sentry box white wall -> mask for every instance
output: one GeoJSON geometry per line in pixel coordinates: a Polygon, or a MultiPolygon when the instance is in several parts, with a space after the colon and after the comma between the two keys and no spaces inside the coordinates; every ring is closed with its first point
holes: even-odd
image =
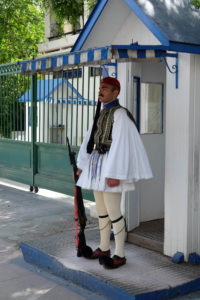
{"type": "Polygon", "coordinates": [[[133,48],[137,46],[144,50],[151,49],[156,50],[159,46],[166,50],[166,56],[162,61],[148,60],[137,60],[136,56],[118,63],[118,70],[117,74],[122,86],[120,97],[121,104],[128,107],[140,121],[139,123],[145,133],[145,125],[141,123],[145,115],[152,117],[152,113],[156,112],[156,117],[162,118],[160,132],[153,133],[147,130],[147,134],[142,134],[142,138],[146,148],[154,174],[154,178],[145,182],[138,183],[135,191],[126,195],[125,213],[128,223],[129,230],[139,225],[140,222],[164,217],[165,221],[164,246],[164,253],[172,257],[177,251],[183,252],[187,261],[189,253],[194,252],[200,253],[200,225],[199,216],[200,212],[199,193],[199,153],[200,137],[199,132],[200,124],[200,103],[199,98],[200,90],[200,52],[199,21],[200,17],[199,12],[193,11],[189,5],[189,1],[161,1],[149,0],[145,1],[135,0],[104,0],[98,2],[94,11],[72,49],[74,51],[109,45],[128,45],[133,48]],[[162,85],[161,114],[157,111],[147,107],[147,103],[140,103],[140,109],[137,108],[138,85],[143,96],[153,83],[162,85]],[[172,58],[166,57],[173,53],[177,54],[172,58]]]}
{"type": "Polygon", "coordinates": [[[200,101],[199,97],[200,93],[200,55],[179,54],[179,89],[175,89],[171,76],[167,73],[166,90],[166,152],[165,156],[166,160],[165,181],[165,239],[164,252],[168,255],[172,256],[177,251],[181,251],[186,254],[194,252],[200,253],[200,218],[199,171],[199,159],[200,137],[199,131],[200,125],[200,101]]]}

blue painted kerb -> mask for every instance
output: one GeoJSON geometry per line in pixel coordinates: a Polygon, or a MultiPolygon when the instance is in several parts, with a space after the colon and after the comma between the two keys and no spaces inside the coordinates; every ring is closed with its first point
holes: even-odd
{"type": "Polygon", "coordinates": [[[102,296],[106,297],[106,299],[125,300],[157,300],[161,299],[164,300],[171,299],[178,296],[187,294],[194,291],[199,290],[200,284],[200,278],[198,278],[182,285],[167,289],[153,291],[151,292],[135,295],[131,294],[126,291],[96,277],[86,273],[82,271],[74,270],[66,267],[61,263],[54,257],[43,252],[27,244],[28,243],[21,242],[20,245],[25,261],[32,264],[37,266],[44,270],[49,272],[59,277],[72,282],[84,288],[102,296]]]}
{"type": "Polygon", "coordinates": [[[48,271],[55,275],[60,277],[66,280],[68,280],[86,289],[96,293],[105,297],[112,300],[134,300],[135,296],[123,290],[93,276],[89,274],[85,273],[81,271],[71,269],[64,266],[55,258],[25,243],[21,242],[20,245],[25,261],[32,264],[37,266],[46,271],[48,271]]]}

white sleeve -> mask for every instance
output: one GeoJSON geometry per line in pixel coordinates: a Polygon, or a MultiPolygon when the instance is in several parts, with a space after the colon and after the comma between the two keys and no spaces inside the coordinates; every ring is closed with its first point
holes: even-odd
{"type": "Polygon", "coordinates": [[[77,167],[81,169],[82,170],[84,169],[88,162],[90,156],[91,155],[87,153],[87,146],[90,136],[92,128],[92,126],[91,126],[88,131],[85,138],[84,137],[83,143],[82,143],[78,154],[77,161],[77,167]]]}
{"type": "Polygon", "coordinates": [[[127,111],[122,108],[117,110],[114,115],[114,121],[112,133],[112,142],[111,147],[108,154],[104,176],[107,178],[114,178],[122,180],[132,180],[136,181],[140,179],[144,179],[151,178],[152,174],[147,155],[142,141],[135,125],[130,119],[127,115],[127,111]]]}

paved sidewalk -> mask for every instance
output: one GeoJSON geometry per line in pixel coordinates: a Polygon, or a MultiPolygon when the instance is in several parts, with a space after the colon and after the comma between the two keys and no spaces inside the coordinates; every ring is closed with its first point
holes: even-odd
{"type": "MultiPolygon", "coordinates": [[[[186,292],[199,288],[200,266],[192,266],[187,264],[177,265],[172,264],[170,259],[159,254],[130,244],[126,244],[127,264],[118,270],[105,270],[95,261],[89,261],[83,258],[77,258],[74,246],[74,231],[73,198],[41,189],[38,194],[30,193],[27,186],[21,185],[3,180],[0,183],[0,300],[53,300],[58,299],[81,300],[85,299],[94,300],[112,299],[129,300],[127,296],[131,295],[131,299],[135,299],[134,295],[138,296],[138,299],[157,299],[163,300],[175,295],[178,285],[178,292],[186,292]],[[31,250],[27,257],[32,260],[33,265],[26,263],[23,258],[19,246],[22,240],[27,251],[31,250]],[[40,265],[37,260],[41,253],[44,254],[43,258],[50,259],[48,263],[51,273],[46,272],[45,265],[40,265]],[[161,291],[155,297],[154,291],[161,291]],[[58,275],[58,270],[63,272],[58,275]],[[54,270],[57,276],[53,275],[54,270]]],[[[87,243],[94,248],[98,242],[97,220],[88,216],[87,234],[87,243]]],[[[200,299],[200,292],[196,292],[176,299],[200,299]]],[[[86,203],[88,215],[88,210],[93,203],[86,203]]]]}
{"type": "MultiPolygon", "coordinates": [[[[28,186],[1,179],[0,180],[0,300],[46,300],[65,299],[74,300],[95,299],[96,295],[90,293],[82,288],[75,285],[68,281],[61,279],[39,269],[25,262],[23,258],[19,245],[20,241],[26,239],[33,239],[46,237],[64,232],[73,231],[73,198],[57,193],[50,192],[45,190],[40,190],[38,194],[30,193],[28,186]]],[[[96,220],[89,217],[89,226],[96,227],[96,220]]]]}

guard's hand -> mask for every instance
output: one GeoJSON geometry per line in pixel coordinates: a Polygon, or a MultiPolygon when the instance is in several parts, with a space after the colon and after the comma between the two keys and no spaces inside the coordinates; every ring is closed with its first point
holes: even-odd
{"type": "Polygon", "coordinates": [[[82,169],[79,169],[78,167],[76,174],[76,175],[80,175],[82,173],[82,169]]]}
{"type": "Polygon", "coordinates": [[[108,178],[107,181],[107,185],[110,187],[114,187],[119,185],[120,184],[120,180],[111,178],[108,178]]]}

